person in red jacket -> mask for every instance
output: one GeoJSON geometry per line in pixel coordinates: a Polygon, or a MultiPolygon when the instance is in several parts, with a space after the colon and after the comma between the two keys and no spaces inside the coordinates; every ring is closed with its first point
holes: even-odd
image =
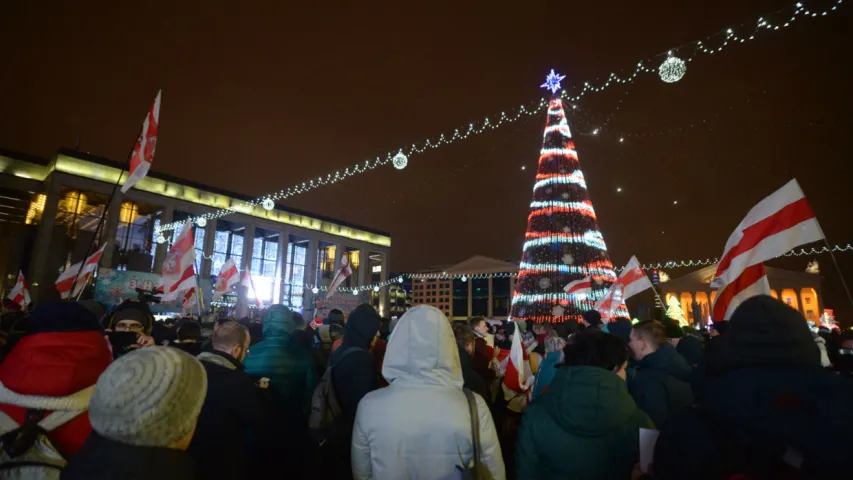
{"type": "Polygon", "coordinates": [[[48,437],[65,459],[71,458],[83,445],[92,429],[87,412],[89,401],[97,379],[112,361],[112,355],[98,318],[83,306],[74,302],[59,301],[40,305],[30,315],[28,333],[19,341],[0,365],[0,410],[21,425],[28,409],[46,410],[46,416],[56,410],[82,410],[79,415],[48,433],[48,437]]]}

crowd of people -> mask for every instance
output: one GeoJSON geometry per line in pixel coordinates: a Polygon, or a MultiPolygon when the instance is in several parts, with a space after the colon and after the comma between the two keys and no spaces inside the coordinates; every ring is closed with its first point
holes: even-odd
{"type": "Polygon", "coordinates": [[[383,319],[370,305],[361,305],[348,314],[333,309],[318,327],[283,305],[269,306],[258,321],[218,318],[208,339],[197,321],[156,322],[145,302],[129,300],[110,312],[92,301],[43,303],[28,314],[3,314],[0,371],[0,474],[1,478],[126,479],[235,479],[280,476],[288,478],[473,479],[700,479],[853,478],[853,418],[852,335],[811,330],[801,314],[769,296],[756,296],[742,303],[727,322],[716,322],[707,333],[669,321],[649,320],[633,324],[625,318],[604,324],[595,310],[584,314],[583,321],[556,324],[475,319],[454,323],[433,306],[415,306],[397,320],[383,319]],[[641,462],[641,429],[659,431],[646,465],[641,462]]]}

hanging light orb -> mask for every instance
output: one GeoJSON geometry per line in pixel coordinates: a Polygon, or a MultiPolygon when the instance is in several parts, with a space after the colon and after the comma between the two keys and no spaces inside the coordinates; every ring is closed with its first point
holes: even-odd
{"type": "Polygon", "coordinates": [[[380,287],[378,286],[374,286],[373,290],[374,292],[378,292],[380,291],[380,287]]]}
{"type": "Polygon", "coordinates": [[[274,209],[275,205],[274,201],[273,200],[269,198],[265,198],[262,203],[262,207],[266,210],[269,211],[274,209]]]}
{"type": "Polygon", "coordinates": [[[464,275],[461,277],[461,281],[463,282],[467,282],[468,277],[464,275]]]}
{"type": "Polygon", "coordinates": [[[320,290],[318,289],[320,288],[314,287],[313,286],[312,290],[311,290],[314,295],[318,294],[320,290]]]}
{"type": "Polygon", "coordinates": [[[392,162],[394,167],[399,170],[404,169],[407,165],[408,161],[407,156],[400,152],[392,158],[392,162]]]}
{"type": "Polygon", "coordinates": [[[202,228],[206,227],[207,223],[207,219],[204,217],[198,217],[195,222],[197,225],[198,226],[202,228]]]}
{"type": "Polygon", "coordinates": [[[354,296],[358,296],[360,292],[358,291],[360,290],[354,289],[352,292],[354,296]]]}
{"type": "Polygon", "coordinates": [[[674,56],[670,56],[659,66],[659,75],[662,81],[666,83],[674,83],[680,80],[686,74],[686,63],[680,58],[674,56]]]}
{"type": "Polygon", "coordinates": [[[156,238],[156,242],[159,244],[164,244],[166,241],[166,237],[161,234],[156,238]]]}

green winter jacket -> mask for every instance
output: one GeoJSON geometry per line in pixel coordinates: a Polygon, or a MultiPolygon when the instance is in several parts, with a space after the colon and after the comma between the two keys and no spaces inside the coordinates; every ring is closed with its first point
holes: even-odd
{"type": "Polygon", "coordinates": [[[263,321],[263,340],[250,348],[250,352],[244,362],[246,373],[254,377],[266,377],[270,378],[269,389],[294,413],[301,410],[304,415],[308,414],[310,407],[310,399],[316,383],[314,375],[312,359],[308,351],[298,346],[290,345],[290,338],[296,327],[289,309],[282,305],[273,305],[266,311],[263,321]]]}
{"type": "Polygon", "coordinates": [[[575,366],[559,368],[548,390],[530,404],[526,410],[518,434],[516,454],[517,479],[628,479],[635,464],[639,459],[639,428],[655,428],[649,417],[638,408],[632,399],[623,380],[615,374],[599,367],[575,366]]]}

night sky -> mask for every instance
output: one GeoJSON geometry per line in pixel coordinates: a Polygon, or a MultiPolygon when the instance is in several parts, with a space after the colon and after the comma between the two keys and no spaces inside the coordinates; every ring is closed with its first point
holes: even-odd
{"type": "MultiPolygon", "coordinates": [[[[429,138],[544,96],[539,86],[551,67],[564,74],[570,92],[613,71],[626,75],[639,60],[729,28],[748,35],[760,15],[793,5],[791,1],[750,0],[607,2],[615,6],[560,2],[403,2],[347,2],[335,7],[289,6],[289,2],[187,2],[56,2],[9,0],[0,3],[0,147],[48,157],[63,145],[123,161],[158,87],[163,89],[160,136],[153,170],[234,191],[258,196],[429,138]]],[[[852,53],[853,6],[846,3],[826,18],[798,20],[789,28],[693,61],[681,82],[666,85],[651,73],[633,83],[586,96],[569,119],[600,226],[616,266],[636,254],[643,263],[719,256],[727,238],[750,207],[793,177],[799,180],[831,243],[853,242],[849,211],[852,53]]],[[[387,167],[287,200],[287,205],[392,233],[392,269],[399,272],[458,262],[474,254],[519,260],[545,112],[495,131],[411,158],[405,171],[387,167]]],[[[819,256],[828,307],[851,312],[828,255],[819,256]]],[[[837,254],[849,278],[853,279],[853,252],[837,254]]],[[[770,264],[801,271],[807,257],[770,264]]],[[[822,10],[831,0],[803,1],[822,10]]],[[[690,269],[670,271],[674,278],[690,269]]],[[[719,35],[708,46],[723,42],[719,35]]]]}

